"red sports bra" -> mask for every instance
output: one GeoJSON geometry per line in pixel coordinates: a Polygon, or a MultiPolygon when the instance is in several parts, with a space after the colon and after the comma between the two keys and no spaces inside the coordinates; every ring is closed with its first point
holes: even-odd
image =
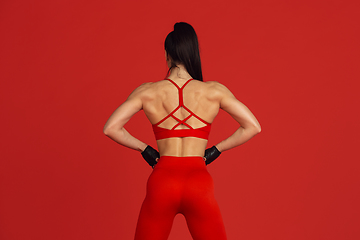
{"type": "Polygon", "coordinates": [[[181,88],[173,81],[170,79],[164,79],[169,81],[174,84],[177,88],[179,92],[179,106],[174,109],[174,110],[161,120],[157,123],[152,125],[156,140],[175,137],[195,137],[204,139],[208,139],[211,127],[211,124],[207,122],[199,117],[184,105],[183,100],[183,90],[186,85],[193,79],[189,79],[181,88]],[[194,128],[185,122],[191,117],[195,117],[206,125],[206,126],[199,128],[194,128]],[[170,129],[159,127],[159,125],[169,118],[169,116],[179,122],[170,129]],[[173,115],[177,110],[181,108],[182,106],[185,110],[189,112],[189,116],[181,120],[173,115]],[[188,129],[175,129],[182,124],[188,127],[188,129]]]}

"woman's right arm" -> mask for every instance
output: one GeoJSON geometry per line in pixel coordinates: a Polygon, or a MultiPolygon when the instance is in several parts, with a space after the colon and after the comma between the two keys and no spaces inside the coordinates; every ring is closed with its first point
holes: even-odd
{"type": "Polygon", "coordinates": [[[235,98],[235,96],[223,85],[219,84],[218,88],[220,92],[220,108],[230,114],[240,125],[240,126],[231,136],[220,142],[215,147],[221,152],[225,151],[240,145],[248,141],[257,134],[261,132],[261,127],[259,123],[255,117],[249,109],[245,105],[235,98]]]}
{"type": "Polygon", "coordinates": [[[133,115],[142,109],[142,94],[144,90],[144,85],[139,87],[132,93],[130,95],[126,101],[114,111],[106,123],[103,130],[104,134],[116,142],[124,146],[138,151],[142,153],[147,146],[148,145],[134,137],[128,132],[125,130],[124,126],[130,119],[133,115]]]}

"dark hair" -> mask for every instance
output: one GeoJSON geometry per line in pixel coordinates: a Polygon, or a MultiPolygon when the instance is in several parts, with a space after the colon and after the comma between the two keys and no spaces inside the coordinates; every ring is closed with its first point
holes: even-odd
{"type": "Polygon", "coordinates": [[[198,39],[194,29],[190,24],[183,22],[179,22],[174,25],[174,30],[167,35],[164,46],[166,51],[170,56],[172,60],[170,70],[175,67],[179,64],[183,64],[190,75],[194,79],[198,80],[203,81],[200,56],[199,49],[198,39]]]}

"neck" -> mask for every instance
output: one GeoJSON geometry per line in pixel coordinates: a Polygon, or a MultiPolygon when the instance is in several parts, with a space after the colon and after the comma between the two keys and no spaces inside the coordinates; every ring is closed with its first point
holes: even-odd
{"type": "Polygon", "coordinates": [[[192,78],[190,74],[187,71],[185,67],[181,64],[180,64],[170,70],[170,75],[167,77],[173,80],[187,80],[192,78]]]}

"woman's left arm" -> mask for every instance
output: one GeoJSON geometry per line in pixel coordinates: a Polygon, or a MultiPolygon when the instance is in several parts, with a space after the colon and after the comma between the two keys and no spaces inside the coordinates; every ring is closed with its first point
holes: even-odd
{"type": "Polygon", "coordinates": [[[141,86],[134,90],[130,95],[127,100],[116,109],[109,118],[106,123],[103,130],[104,134],[116,142],[124,146],[138,151],[143,152],[148,145],[133,136],[123,127],[131,118],[134,114],[141,110],[143,105],[142,102],[142,95],[144,88],[143,84],[141,86]]]}

